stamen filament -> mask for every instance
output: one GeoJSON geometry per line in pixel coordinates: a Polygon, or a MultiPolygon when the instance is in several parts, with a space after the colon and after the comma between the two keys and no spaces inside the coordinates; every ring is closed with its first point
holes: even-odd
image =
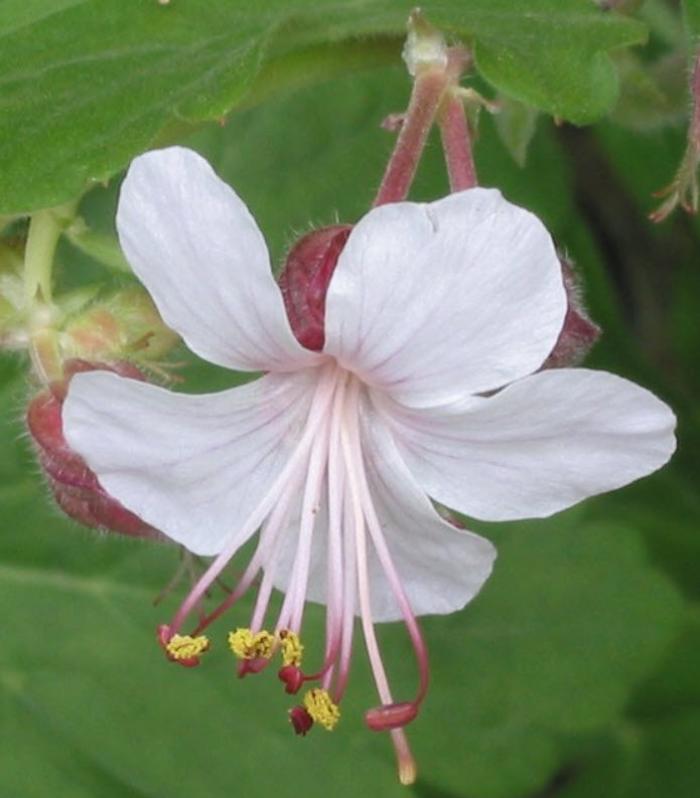
{"type": "Polygon", "coordinates": [[[355,574],[356,564],[354,537],[349,531],[353,529],[352,509],[349,491],[345,491],[343,509],[343,526],[346,531],[343,537],[343,603],[341,641],[336,680],[333,694],[335,702],[339,703],[346,689],[349,677],[354,629],[356,593],[356,578],[355,574]]]}
{"type": "MultiPolygon", "coordinates": [[[[261,532],[259,541],[254,554],[235,588],[218,607],[201,619],[194,633],[199,633],[225,612],[245,594],[257,577],[269,551],[273,548],[287,520],[290,504],[298,489],[299,480],[294,481],[290,480],[261,532]]],[[[252,631],[258,631],[256,624],[251,623],[252,631]]],[[[268,600],[272,587],[271,583],[267,592],[268,600]]],[[[262,585],[258,597],[262,592],[262,585]]]]}
{"type": "Polygon", "coordinates": [[[332,398],[335,385],[335,368],[326,370],[320,379],[309,410],[306,427],[296,447],[282,471],[261,501],[241,527],[239,534],[232,537],[231,541],[218,555],[180,606],[169,627],[170,635],[178,633],[187,617],[203,597],[239,547],[242,540],[246,540],[262,523],[278,501],[280,493],[289,481],[301,468],[304,459],[308,457],[319,428],[327,417],[327,410],[332,398]]]}
{"type": "Polygon", "coordinates": [[[329,417],[326,413],[317,439],[312,446],[303,498],[297,551],[289,584],[276,627],[277,630],[288,628],[299,633],[305,604],[314,528],[320,501],[328,454],[328,435],[329,417]]]}

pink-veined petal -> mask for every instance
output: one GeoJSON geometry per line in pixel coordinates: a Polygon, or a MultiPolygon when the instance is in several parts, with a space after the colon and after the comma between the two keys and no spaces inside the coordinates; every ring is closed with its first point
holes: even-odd
{"type": "Polygon", "coordinates": [[[493,521],[548,516],[588,497],[621,487],[654,471],[666,463],[675,449],[675,418],[669,407],[647,390],[612,374],[584,369],[560,369],[537,373],[513,384],[489,398],[475,397],[453,405],[419,411],[402,407],[377,395],[374,400],[387,413],[399,450],[418,482],[434,499],[472,517],[493,521]]]}
{"type": "Polygon", "coordinates": [[[193,151],[178,146],[146,153],[134,160],[122,184],[116,224],[122,248],[135,273],[150,292],[166,324],[178,332],[193,352],[213,363],[235,369],[285,371],[316,362],[319,356],[302,348],[293,335],[283,305],[282,296],[272,276],[267,247],[258,226],[242,200],[215,173],[207,161],[193,151]]]}
{"type": "Polygon", "coordinates": [[[339,259],[326,296],[325,350],[370,384],[388,391],[399,400],[412,405],[429,405],[500,387],[537,369],[552,350],[562,326],[566,303],[560,265],[549,233],[535,215],[506,201],[497,190],[471,189],[428,204],[401,203],[375,208],[355,226],[339,259]]]}
{"type": "MultiPolygon", "coordinates": [[[[196,554],[215,555],[234,538],[282,470],[301,434],[316,380],[315,369],[288,375],[267,375],[248,384],[216,394],[194,396],[174,393],[150,384],[129,380],[101,371],[74,376],[63,411],[65,436],[71,447],[85,458],[107,492],[136,514],[196,554]]],[[[254,530],[242,536],[241,544],[254,530]]]]}

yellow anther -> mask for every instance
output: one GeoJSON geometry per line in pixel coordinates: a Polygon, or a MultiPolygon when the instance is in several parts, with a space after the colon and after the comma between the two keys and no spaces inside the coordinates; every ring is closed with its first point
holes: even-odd
{"type": "Polygon", "coordinates": [[[330,731],[334,729],[340,718],[340,709],[331,699],[328,690],[317,688],[307,692],[304,697],[304,706],[312,719],[322,725],[325,729],[330,731]]]}
{"type": "Polygon", "coordinates": [[[239,628],[234,631],[229,633],[228,639],[229,645],[232,651],[237,658],[247,660],[260,658],[269,659],[273,653],[276,641],[274,636],[268,632],[264,630],[254,633],[250,628],[239,628]]]}
{"type": "Polygon", "coordinates": [[[283,665],[286,666],[292,665],[298,667],[301,665],[304,647],[296,633],[288,630],[282,630],[279,634],[280,645],[282,655],[283,665]]]}
{"type": "Polygon", "coordinates": [[[194,658],[199,656],[209,648],[209,639],[205,636],[200,636],[194,637],[187,635],[181,635],[175,634],[170,638],[165,647],[168,654],[175,660],[179,661],[194,658]]]}

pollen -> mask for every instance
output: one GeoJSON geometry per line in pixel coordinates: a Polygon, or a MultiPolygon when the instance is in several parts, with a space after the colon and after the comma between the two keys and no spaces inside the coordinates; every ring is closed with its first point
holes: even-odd
{"type": "Polygon", "coordinates": [[[304,697],[304,706],[311,718],[320,724],[327,730],[332,731],[340,719],[340,709],[331,699],[328,690],[317,688],[307,692],[304,697]]]}
{"type": "Polygon", "coordinates": [[[269,659],[272,655],[275,648],[276,641],[275,636],[264,630],[255,633],[249,628],[238,628],[234,631],[229,633],[228,640],[229,646],[236,657],[243,660],[264,659],[269,659]]]}
{"type": "Polygon", "coordinates": [[[284,630],[279,633],[280,642],[283,664],[285,666],[294,666],[299,667],[301,664],[304,647],[300,640],[299,636],[294,632],[288,630],[284,630]]]}
{"type": "Polygon", "coordinates": [[[210,644],[207,636],[200,636],[194,637],[187,635],[174,634],[170,639],[165,646],[165,650],[171,658],[177,661],[190,660],[198,657],[208,649],[210,644]]]}

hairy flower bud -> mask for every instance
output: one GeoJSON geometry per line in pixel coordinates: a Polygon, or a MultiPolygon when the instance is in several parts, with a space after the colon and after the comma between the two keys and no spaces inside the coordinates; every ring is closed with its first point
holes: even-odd
{"type": "Polygon", "coordinates": [[[323,348],[325,340],[324,324],[327,289],[339,257],[352,229],[352,225],[338,224],[312,231],[301,238],[292,248],[287,257],[279,282],[291,328],[298,341],[308,349],[319,351],[323,348]]]}
{"type": "Polygon", "coordinates": [[[545,362],[542,368],[553,368],[574,366],[580,364],[600,336],[601,330],[589,317],[584,304],[578,276],[573,263],[560,255],[562,274],[568,304],[563,326],[554,348],[545,362]]]}
{"type": "Polygon", "coordinates": [[[112,371],[122,376],[143,380],[144,376],[136,367],[126,361],[110,364],[95,363],[79,360],[72,360],[65,363],[65,379],[55,383],[32,399],[27,410],[27,423],[31,437],[36,447],[38,460],[57,503],[65,514],[84,525],[133,537],[161,538],[161,534],[125,508],[103,489],[94,473],[90,470],[85,461],[68,446],[63,434],[62,407],[70,380],[75,373],[100,369],[112,371]]]}
{"type": "Polygon", "coordinates": [[[178,341],[178,336],[163,323],[154,304],[147,293],[141,287],[133,286],[121,290],[103,299],[97,300],[80,313],[70,318],[62,329],[61,345],[66,357],[93,359],[120,359],[126,356],[142,361],[156,360],[166,355],[178,341]]]}

